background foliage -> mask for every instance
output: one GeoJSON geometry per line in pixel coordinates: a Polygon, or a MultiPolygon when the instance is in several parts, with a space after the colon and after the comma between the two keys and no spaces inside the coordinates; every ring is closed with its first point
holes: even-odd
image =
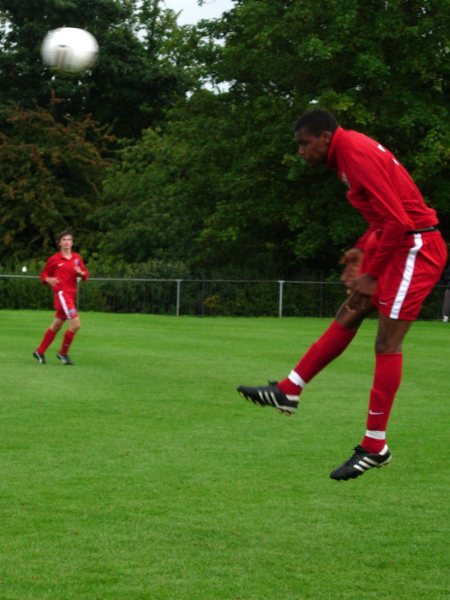
{"type": "Polygon", "coordinates": [[[235,0],[233,8],[217,20],[200,22],[196,27],[177,26],[175,15],[158,0],[88,2],[88,0],[1,1],[0,101],[3,108],[0,126],[0,184],[2,191],[0,226],[3,263],[13,263],[28,256],[47,255],[54,232],[69,223],[78,234],[78,245],[98,268],[157,260],[162,265],[183,264],[183,270],[195,276],[268,277],[332,276],[339,255],[365,227],[346,201],[344,193],[333,172],[311,170],[297,159],[291,127],[298,114],[311,107],[324,106],[334,112],[344,127],[359,129],[385,143],[409,169],[431,205],[439,211],[445,236],[450,232],[450,174],[449,91],[450,3],[434,0],[347,1],[344,12],[338,0],[235,0]],[[44,70],[39,57],[40,43],[47,30],[62,25],[83,26],[97,36],[101,50],[96,67],[79,79],[64,79],[44,70]]]}

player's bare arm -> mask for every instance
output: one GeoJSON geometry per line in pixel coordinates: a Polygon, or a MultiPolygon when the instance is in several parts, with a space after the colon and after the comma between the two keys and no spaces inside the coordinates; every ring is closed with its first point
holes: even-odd
{"type": "Polygon", "coordinates": [[[371,297],[375,291],[377,283],[377,280],[367,273],[366,273],[359,276],[351,282],[350,286],[351,290],[360,294],[371,297]]]}
{"type": "Polygon", "coordinates": [[[45,280],[45,281],[49,286],[53,288],[59,284],[59,279],[56,277],[47,277],[45,280]]]}
{"type": "Polygon", "coordinates": [[[348,290],[351,284],[357,277],[359,273],[359,269],[362,261],[363,255],[363,251],[358,248],[352,248],[345,252],[340,261],[340,264],[344,266],[343,271],[341,275],[341,281],[343,281],[348,290]]]}

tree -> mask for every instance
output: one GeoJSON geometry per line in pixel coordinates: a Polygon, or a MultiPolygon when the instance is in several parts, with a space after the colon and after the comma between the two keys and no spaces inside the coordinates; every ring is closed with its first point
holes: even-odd
{"type": "MultiPolygon", "coordinates": [[[[450,21],[450,4],[436,1],[393,1],[383,2],[354,0],[346,3],[344,12],[340,1],[298,1],[258,2],[254,0],[239,0],[235,7],[222,21],[203,25],[211,36],[222,36],[226,43],[216,51],[214,75],[216,83],[230,81],[229,94],[240,108],[245,107],[258,123],[261,139],[272,129],[274,119],[284,120],[287,129],[297,114],[318,104],[335,112],[345,127],[359,128],[381,140],[392,149],[411,170],[431,203],[445,214],[449,212],[449,97],[448,25],[450,21]],[[261,107],[267,107],[277,102],[279,106],[268,113],[260,126],[257,118],[262,115],[261,107]]],[[[337,203],[329,195],[338,191],[329,184],[316,194],[316,176],[289,159],[292,165],[290,177],[299,183],[297,201],[291,196],[292,211],[286,226],[298,240],[295,251],[299,258],[317,255],[319,248],[351,241],[352,227],[343,238],[345,222],[340,218],[342,193],[337,203]],[[305,246],[305,239],[317,240],[316,244],[305,246]],[[308,208],[313,198],[314,209],[308,208]],[[327,234],[317,236],[319,230],[327,234]]],[[[284,143],[284,152],[289,153],[287,136],[284,143]]],[[[260,156],[263,151],[255,147],[254,154],[260,156]]]]}
{"type": "Polygon", "coordinates": [[[0,1],[0,8],[9,25],[1,30],[0,97],[2,105],[20,97],[29,111],[34,97],[48,108],[55,122],[65,125],[64,114],[77,118],[89,112],[103,124],[109,123],[125,141],[117,164],[108,170],[102,208],[88,225],[96,232],[97,223],[103,230],[99,248],[130,261],[144,262],[148,259],[183,261],[196,273],[250,274],[290,277],[306,272],[330,272],[342,250],[354,242],[364,225],[345,200],[344,192],[333,173],[312,171],[298,160],[291,128],[298,114],[309,108],[320,105],[334,112],[344,127],[359,129],[385,143],[411,171],[430,203],[440,211],[444,232],[450,229],[450,162],[448,29],[450,21],[450,4],[437,0],[348,0],[344,11],[339,0],[235,0],[234,8],[217,21],[202,21],[197,28],[177,27],[172,12],[163,10],[157,0],[132,1],[10,0],[0,1]],[[99,39],[101,51],[96,69],[79,80],[55,79],[43,69],[37,53],[45,31],[63,23],[67,25],[84,26],[99,39]]]}
{"type": "Polygon", "coordinates": [[[0,211],[0,237],[3,241],[0,256],[10,262],[36,252],[44,256],[53,245],[53,235],[63,227],[71,226],[77,231],[77,241],[93,252],[98,244],[98,224],[102,208],[102,180],[105,167],[111,160],[112,133],[130,139],[138,136],[142,128],[164,120],[166,111],[193,83],[193,71],[187,69],[178,49],[188,32],[177,26],[174,13],[162,9],[160,0],[103,0],[97,3],[86,0],[0,0],[0,105],[0,189],[2,196],[0,211]],[[100,43],[100,55],[94,68],[79,77],[66,77],[54,74],[44,67],[40,57],[40,45],[47,31],[62,26],[82,27],[92,32],[100,43]]]}
{"type": "Polygon", "coordinates": [[[178,67],[171,56],[166,54],[167,40],[172,34],[181,35],[172,12],[161,9],[161,0],[104,0],[97,2],[84,0],[1,0],[0,15],[5,23],[0,31],[0,104],[19,102],[28,109],[36,103],[45,108],[51,108],[59,119],[65,115],[80,116],[89,113],[100,123],[112,126],[117,136],[137,137],[142,129],[156,123],[163,118],[165,109],[174,103],[175,98],[184,93],[191,83],[183,69],[178,67]],[[80,27],[88,30],[96,37],[100,47],[99,57],[93,69],[78,78],[70,78],[54,74],[43,66],[40,56],[40,46],[45,35],[50,30],[62,26],[80,27]]]}
{"type": "Polygon", "coordinates": [[[449,75],[448,44],[449,4],[435,0],[403,1],[350,0],[343,11],[339,0],[280,0],[274,1],[236,0],[235,7],[220,20],[199,23],[200,43],[195,57],[203,64],[203,76],[217,92],[197,91],[173,112],[162,130],[162,147],[175,149],[171,161],[150,155],[144,174],[153,180],[152,197],[159,197],[159,212],[176,215],[176,209],[189,211],[179,239],[191,265],[211,270],[225,264],[237,274],[247,267],[263,273],[287,275],[307,269],[329,270],[345,247],[353,243],[364,225],[345,200],[344,191],[333,174],[313,172],[296,158],[291,127],[297,115],[310,107],[323,106],[334,112],[345,127],[361,129],[393,150],[413,174],[431,204],[439,209],[446,229],[450,215],[449,152],[449,75]]]}
{"type": "Polygon", "coordinates": [[[65,123],[58,123],[49,112],[40,108],[28,109],[17,107],[13,110],[3,110],[0,117],[0,193],[2,200],[0,204],[0,257],[4,263],[20,260],[34,256],[46,256],[54,247],[55,236],[58,232],[69,227],[76,231],[77,243],[91,251],[95,249],[96,235],[92,220],[92,213],[100,209],[103,171],[108,162],[113,139],[88,117],[79,119],[67,118],[65,123]]]}
{"type": "MultiPolygon", "coordinates": [[[[221,173],[218,167],[210,168],[212,145],[194,145],[192,137],[199,134],[199,121],[191,114],[192,119],[178,120],[173,111],[173,127],[169,123],[166,130],[147,130],[140,141],[121,152],[119,163],[111,167],[105,179],[105,194],[108,208],[102,213],[101,224],[105,234],[101,247],[104,252],[111,253],[131,261],[141,262],[150,257],[171,260],[184,260],[190,265],[197,250],[196,236],[203,226],[204,220],[211,210],[210,205],[217,193],[217,186],[221,184],[221,173]],[[192,201],[198,191],[196,201],[192,201]]],[[[209,127],[202,110],[201,115],[201,127],[209,127]]],[[[201,96],[209,96],[208,91],[196,96],[198,102],[201,96]]]]}

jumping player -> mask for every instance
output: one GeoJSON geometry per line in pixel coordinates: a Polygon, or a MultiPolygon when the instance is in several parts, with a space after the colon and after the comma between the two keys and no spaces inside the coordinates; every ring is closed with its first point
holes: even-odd
{"type": "Polygon", "coordinates": [[[64,335],[61,347],[57,357],[64,365],[75,365],[67,353],[80,326],[80,321],[76,306],[77,279],[80,278],[86,281],[89,275],[87,269],[81,256],[72,251],[73,241],[73,234],[69,231],[63,231],[57,238],[57,244],[61,250],[49,258],[40,276],[42,283],[50,286],[54,293],[54,305],[56,312],[54,320],[44,335],[40,345],[33,354],[40,364],[46,364],[45,353],[66,320],[68,321],[68,327],[64,335]]]}
{"type": "Polygon", "coordinates": [[[352,249],[348,250],[340,261],[344,265],[342,277],[349,295],[339,309],[332,324],[310,348],[286,378],[269,386],[255,387],[239,386],[238,390],[245,398],[261,406],[269,405],[286,414],[292,414],[298,407],[300,394],[307,383],[349,346],[365,317],[378,311],[378,330],[375,345],[375,370],[369,403],[365,434],[349,459],[330,473],[330,477],[336,480],[346,480],[356,478],[372,468],[389,464],[391,453],[386,443],[386,431],[393,402],[401,381],[402,363],[402,341],[419,313],[423,302],[439,279],[446,262],[447,248],[437,228],[438,222],[435,211],[428,207],[409,174],[392,153],[376,141],[358,132],[343,129],[328,111],[317,109],[303,114],[296,123],[295,133],[299,146],[298,153],[311,166],[325,163],[335,171],[345,186],[348,200],[362,215],[369,227],[352,249]]]}

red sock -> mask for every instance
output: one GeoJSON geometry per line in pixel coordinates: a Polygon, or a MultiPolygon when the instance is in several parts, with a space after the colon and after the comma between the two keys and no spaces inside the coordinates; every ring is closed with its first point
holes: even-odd
{"type": "Polygon", "coordinates": [[[48,348],[55,338],[56,334],[53,330],[49,328],[44,335],[44,336],[37,350],[40,354],[45,354],[46,349],[48,348]]]}
{"type": "Polygon", "coordinates": [[[74,331],[67,330],[65,333],[60,351],[60,354],[65,355],[67,355],[75,335],[74,331]]]}
{"type": "Polygon", "coordinates": [[[313,345],[309,349],[296,366],[287,378],[277,384],[284,393],[292,395],[298,395],[305,385],[309,381],[327,365],[344,351],[353,339],[357,331],[356,329],[349,329],[334,320],[331,325],[313,345]]]}
{"type": "Polygon", "coordinates": [[[386,443],[386,430],[395,396],[401,382],[402,368],[402,353],[396,353],[394,354],[376,354],[376,359],[373,386],[370,394],[369,409],[367,419],[367,429],[361,445],[366,450],[373,453],[379,453],[384,447],[386,443]]]}

